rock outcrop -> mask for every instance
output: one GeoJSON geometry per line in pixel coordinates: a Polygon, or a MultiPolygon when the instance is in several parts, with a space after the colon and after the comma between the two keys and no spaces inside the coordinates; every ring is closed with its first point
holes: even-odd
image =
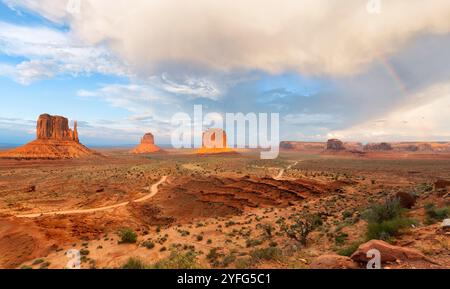
{"type": "Polygon", "coordinates": [[[326,147],[325,143],[321,142],[304,142],[288,141],[284,141],[280,143],[280,147],[282,150],[301,151],[315,151],[319,152],[324,150],[326,147]]]}
{"type": "Polygon", "coordinates": [[[399,201],[402,208],[409,209],[413,208],[417,202],[416,197],[415,198],[412,194],[405,192],[398,192],[396,195],[396,197],[399,201]]]}
{"type": "Polygon", "coordinates": [[[323,255],[321,256],[320,256],[311,263],[310,268],[315,269],[359,269],[359,264],[353,261],[351,258],[343,256],[335,255],[323,255]]]}
{"type": "Polygon", "coordinates": [[[428,258],[416,249],[407,248],[391,245],[383,241],[379,240],[373,240],[361,245],[351,257],[352,261],[363,263],[367,263],[371,259],[367,255],[368,251],[375,249],[379,251],[381,255],[381,262],[384,263],[388,262],[405,261],[428,261],[428,258]]]}
{"type": "Polygon", "coordinates": [[[330,151],[341,151],[345,150],[345,148],[344,144],[341,140],[335,139],[331,139],[327,141],[327,150],[330,151]]]}
{"type": "Polygon", "coordinates": [[[81,144],[80,145],[77,128],[77,122],[75,121],[73,130],[69,128],[69,122],[67,118],[60,116],[52,116],[48,114],[44,114],[38,117],[37,125],[36,140],[23,146],[6,152],[0,153],[0,158],[31,159],[69,159],[78,158],[91,155],[99,155],[81,144]]]}
{"type": "Polygon", "coordinates": [[[364,148],[365,151],[392,151],[393,149],[392,145],[388,143],[372,143],[365,145],[364,148]]]}
{"type": "Polygon", "coordinates": [[[69,141],[73,141],[79,143],[77,128],[77,121],[74,122],[74,128],[72,131],[69,127],[69,123],[68,119],[60,116],[53,116],[46,114],[42,114],[39,118],[37,122],[37,140],[52,140],[69,141]]]}
{"type": "Polygon", "coordinates": [[[225,131],[221,129],[210,129],[203,133],[202,138],[202,148],[197,151],[198,154],[217,154],[230,153],[234,153],[233,149],[228,148],[227,140],[227,136],[225,131]]]}
{"type": "Polygon", "coordinates": [[[146,133],[141,139],[141,143],[131,151],[131,153],[138,154],[145,154],[159,152],[162,150],[157,146],[155,145],[154,138],[153,134],[149,133],[146,133]]]}

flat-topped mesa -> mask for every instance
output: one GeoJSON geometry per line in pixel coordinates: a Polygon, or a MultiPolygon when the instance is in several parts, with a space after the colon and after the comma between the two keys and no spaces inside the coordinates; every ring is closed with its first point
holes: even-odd
{"type": "Polygon", "coordinates": [[[327,141],[327,150],[330,151],[341,151],[345,150],[345,148],[344,144],[341,140],[335,139],[331,139],[327,141]]]}
{"type": "Polygon", "coordinates": [[[49,140],[70,141],[74,141],[79,143],[77,128],[77,122],[75,121],[73,130],[69,128],[69,122],[67,118],[60,116],[52,116],[48,114],[44,114],[39,117],[37,123],[37,140],[49,140]]]}
{"type": "Polygon", "coordinates": [[[382,142],[384,143],[370,143],[364,146],[364,150],[367,151],[392,151],[393,149],[392,145],[388,143],[382,142]]]}
{"type": "Polygon", "coordinates": [[[210,129],[203,133],[202,138],[202,147],[205,149],[226,149],[227,147],[227,136],[225,131],[221,129],[210,129]]]}
{"type": "Polygon", "coordinates": [[[141,139],[141,140],[140,144],[131,151],[131,153],[138,154],[144,154],[153,153],[161,151],[159,147],[155,145],[154,137],[152,133],[146,133],[141,139]]]}
{"type": "Polygon", "coordinates": [[[231,153],[235,154],[236,152],[229,148],[228,148],[226,132],[222,129],[212,128],[203,133],[202,138],[202,147],[196,152],[199,154],[218,154],[231,153]]]}

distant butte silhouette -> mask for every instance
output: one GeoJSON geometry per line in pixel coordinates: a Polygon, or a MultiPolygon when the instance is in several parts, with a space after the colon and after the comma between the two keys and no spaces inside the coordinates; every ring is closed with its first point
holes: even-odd
{"type": "Polygon", "coordinates": [[[156,146],[154,141],[154,137],[152,133],[146,133],[141,139],[141,143],[131,151],[131,153],[138,154],[145,154],[159,152],[162,150],[157,146],[156,146]]]}
{"type": "Polygon", "coordinates": [[[77,129],[77,122],[75,121],[73,130],[69,128],[69,122],[67,118],[60,116],[54,116],[47,114],[42,114],[37,121],[37,125],[36,140],[33,141],[23,146],[6,152],[0,153],[0,158],[33,159],[71,159],[80,158],[86,156],[99,154],[80,144],[77,129]]]}

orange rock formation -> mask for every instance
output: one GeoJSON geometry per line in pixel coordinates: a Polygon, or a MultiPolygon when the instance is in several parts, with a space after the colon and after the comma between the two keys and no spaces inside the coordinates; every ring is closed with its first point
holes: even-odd
{"type": "Polygon", "coordinates": [[[227,136],[225,131],[221,129],[210,129],[203,133],[202,140],[202,148],[197,151],[198,154],[215,154],[230,153],[234,152],[232,149],[228,148],[227,141],[227,136]]]}
{"type": "Polygon", "coordinates": [[[42,114],[37,121],[37,139],[23,146],[6,152],[0,153],[0,158],[34,159],[71,159],[96,154],[81,144],[79,142],[77,127],[77,122],[75,121],[73,130],[69,128],[69,122],[67,118],[60,116],[52,116],[48,114],[42,114]]]}
{"type": "Polygon", "coordinates": [[[138,154],[145,154],[157,152],[162,151],[159,147],[154,144],[154,138],[153,134],[149,133],[146,133],[141,139],[141,143],[131,151],[131,153],[138,154]]]}

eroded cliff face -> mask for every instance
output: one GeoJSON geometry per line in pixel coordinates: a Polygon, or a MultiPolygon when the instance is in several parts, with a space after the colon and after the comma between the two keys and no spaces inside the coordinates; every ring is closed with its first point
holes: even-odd
{"type": "Polygon", "coordinates": [[[75,121],[73,130],[69,128],[69,122],[67,118],[60,116],[53,116],[46,114],[42,114],[44,115],[39,116],[37,123],[37,139],[44,140],[53,139],[51,140],[70,141],[74,141],[78,143],[79,141],[77,129],[77,122],[75,121]]]}
{"type": "Polygon", "coordinates": [[[0,153],[0,158],[34,159],[68,159],[79,158],[91,155],[100,155],[92,151],[81,144],[80,145],[77,128],[77,123],[75,120],[73,130],[69,128],[69,121],[67,118],[60,116],[54,116],[47,114],[43,114],[38,118],[37,123],[36,140],[16,149],[0,153]]]}
{"type": "Polygon", "coordinates": [[[146,133],[141,139],[141,143],[131,151],[131,153],[138,154],[144,154],[153,153],[161,151],[159,147],[155,145],[154,135],[150,133],[146,133]]]}

